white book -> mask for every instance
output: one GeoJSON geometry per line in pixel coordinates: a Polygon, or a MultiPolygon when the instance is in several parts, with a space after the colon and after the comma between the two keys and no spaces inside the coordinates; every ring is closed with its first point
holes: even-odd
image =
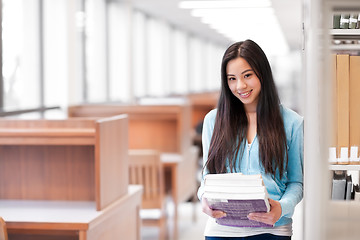
{"type": "Polygon", "coordinates": [[[204,187],[204,191],[206,192],[225,193],[262,193],[266,191],[265,187],[263,186],[246,186],[248,185],[240,186],[232,185],[226,186],[206,185],[204,187]]]}
{"type": "Polygon", "coordinates": [[[227,179],[240,179],[247,180],[256,179],[260,179],[262,178],[261,174],[247,175],[240,173],[222,173],[220,174],[209,174],[205,175],[205,179],[222,179],[220,180],[227,179]]]}
{"type": "Polygon", "coordinates": [[[260,174],[254,175],[246,175],[239,173],[227,173],[223,174],[209,174],[205,175],[204,180],[204,185],[221,186],[263,186],[263,182],[262,178],[260,174]]]}
{"type": "Polygon", "coordinates": [[[268,198],[268,194],[266,192],[254,193],[219,193],[209,192],[205,192],[203,196],[204,197],[208,200],[211,199],[212,201],[216,201],[235,200],[251,200],[262,199],[268,198]]]}

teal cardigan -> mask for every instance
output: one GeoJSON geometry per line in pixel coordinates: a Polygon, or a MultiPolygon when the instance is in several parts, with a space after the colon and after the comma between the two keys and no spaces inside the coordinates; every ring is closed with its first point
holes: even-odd
{"type": "MultiPolygon", "coordinates": [[[[259,143],[256,135],[248,150],[245,146],[241,162],[240,159],[240,153],[237,157],[235,171],[245,174],[261,174],[270,198],[280,202],[282,210],[281,218],[276,222],[275,226],[278,226],[292,223],[292,214],[293,216],[295,206],[300,202],[303,196],[303,118],[292,110],[281,106],[281,113],[283,118],[287,142],[288,158],[288,165],[281,180],[278,172],[277,172],[274,179],[270,174],[266,174],[262,165],[259,159],[259,143]]],[[[202,138],[203,150],[203,163],[205,164],[207,160],[210,143],[216,118],[217,109],[214,109],[207,114],[204,119],[202,138]]],[[[203,180],[208,171],[204,170],[201,184],[198,190],[198,196],[200,200],[203,193],[203,180]]],[[[246,141],[246,147],[248,144],[247,139],[246,141]]]]}

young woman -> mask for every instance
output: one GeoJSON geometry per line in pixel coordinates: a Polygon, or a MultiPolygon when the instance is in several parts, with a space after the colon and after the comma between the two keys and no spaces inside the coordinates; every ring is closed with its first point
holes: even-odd
{"type": "Polygon", "coordinates": [[[303,118],[293,111],[281,105],[279,99],[268,60],[260,47],[250,39],[242,42],[235,43],[228,48],[223,57],[221,69],[221,92],[217,108],[209,112],[204,119],[202,138],[204,162],[204,168],[203,175],[214,173],[240,172],[244,174],[261,174],[266,188],[269,194],[270,211],[266,213],[252,213],[248,214],[249,219],[266,223],[274,226],[266,228],[254,228],[232,227],[217,224],[214,219],[224,217],[226,213],[219,211],[214,211],[210,209],[205,198],[202,198],[203,190],[203,181],[198,191],[198,196],[202,203],[203,211],[210,216],[206,226],[204,235],[206,240],[219,239],[291,239],[292,233],[292,216],[296,205],[301,201],[303,194],[303,118]]]}

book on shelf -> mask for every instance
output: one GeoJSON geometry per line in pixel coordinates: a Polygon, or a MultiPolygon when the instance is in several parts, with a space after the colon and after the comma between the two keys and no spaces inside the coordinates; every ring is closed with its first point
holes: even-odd
{"type": "Polygon", "coordinates": [[[345,196],[345,200],[351,200],[352,190],[352,179],[351,175],[347,175],[346,178],[346,185],[345,196]]]}
{"type": "Polygon", "coordinates": [[[203,197],[206,198],[210,208],[214,210],[220,210],[226,213],[225,217],[216,219],[216,222],[221,225],[240,227],[271,227],[273,226],[264,223],[251,220],[247,218],[248,214],[252,212],[270,212],[270,205],[268,199],[268,194],[263,181],[261,175],[246,175],[239,173],[226,173],[224,174],[206,174],[204,181],[204,193],[203,197]]]}
{"type": "Polygon", "coordinates": [[[333,175],[332,184],[332,188],[331,199],[334,200],[343,200],[345,199],[346,187],[346,171],[334,171],[333,175]]]}
{"type": "Polygon", "coordinates": [[[354,200],[356,201],[360,201],[360,188],[358,184],[357,184],[355,185],[354,186],[354,200]]]}

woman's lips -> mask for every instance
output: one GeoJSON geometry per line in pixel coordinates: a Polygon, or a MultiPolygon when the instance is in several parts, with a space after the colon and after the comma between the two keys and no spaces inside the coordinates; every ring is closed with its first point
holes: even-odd
{"type": "Polygon", "coordinates": [[[251,91],[241,92],[243,93],[238,92],[238,93],[240,96],[240,97],[244,98],[248,98],[251,94],[253,90],[249,90],[251,91]]]}

